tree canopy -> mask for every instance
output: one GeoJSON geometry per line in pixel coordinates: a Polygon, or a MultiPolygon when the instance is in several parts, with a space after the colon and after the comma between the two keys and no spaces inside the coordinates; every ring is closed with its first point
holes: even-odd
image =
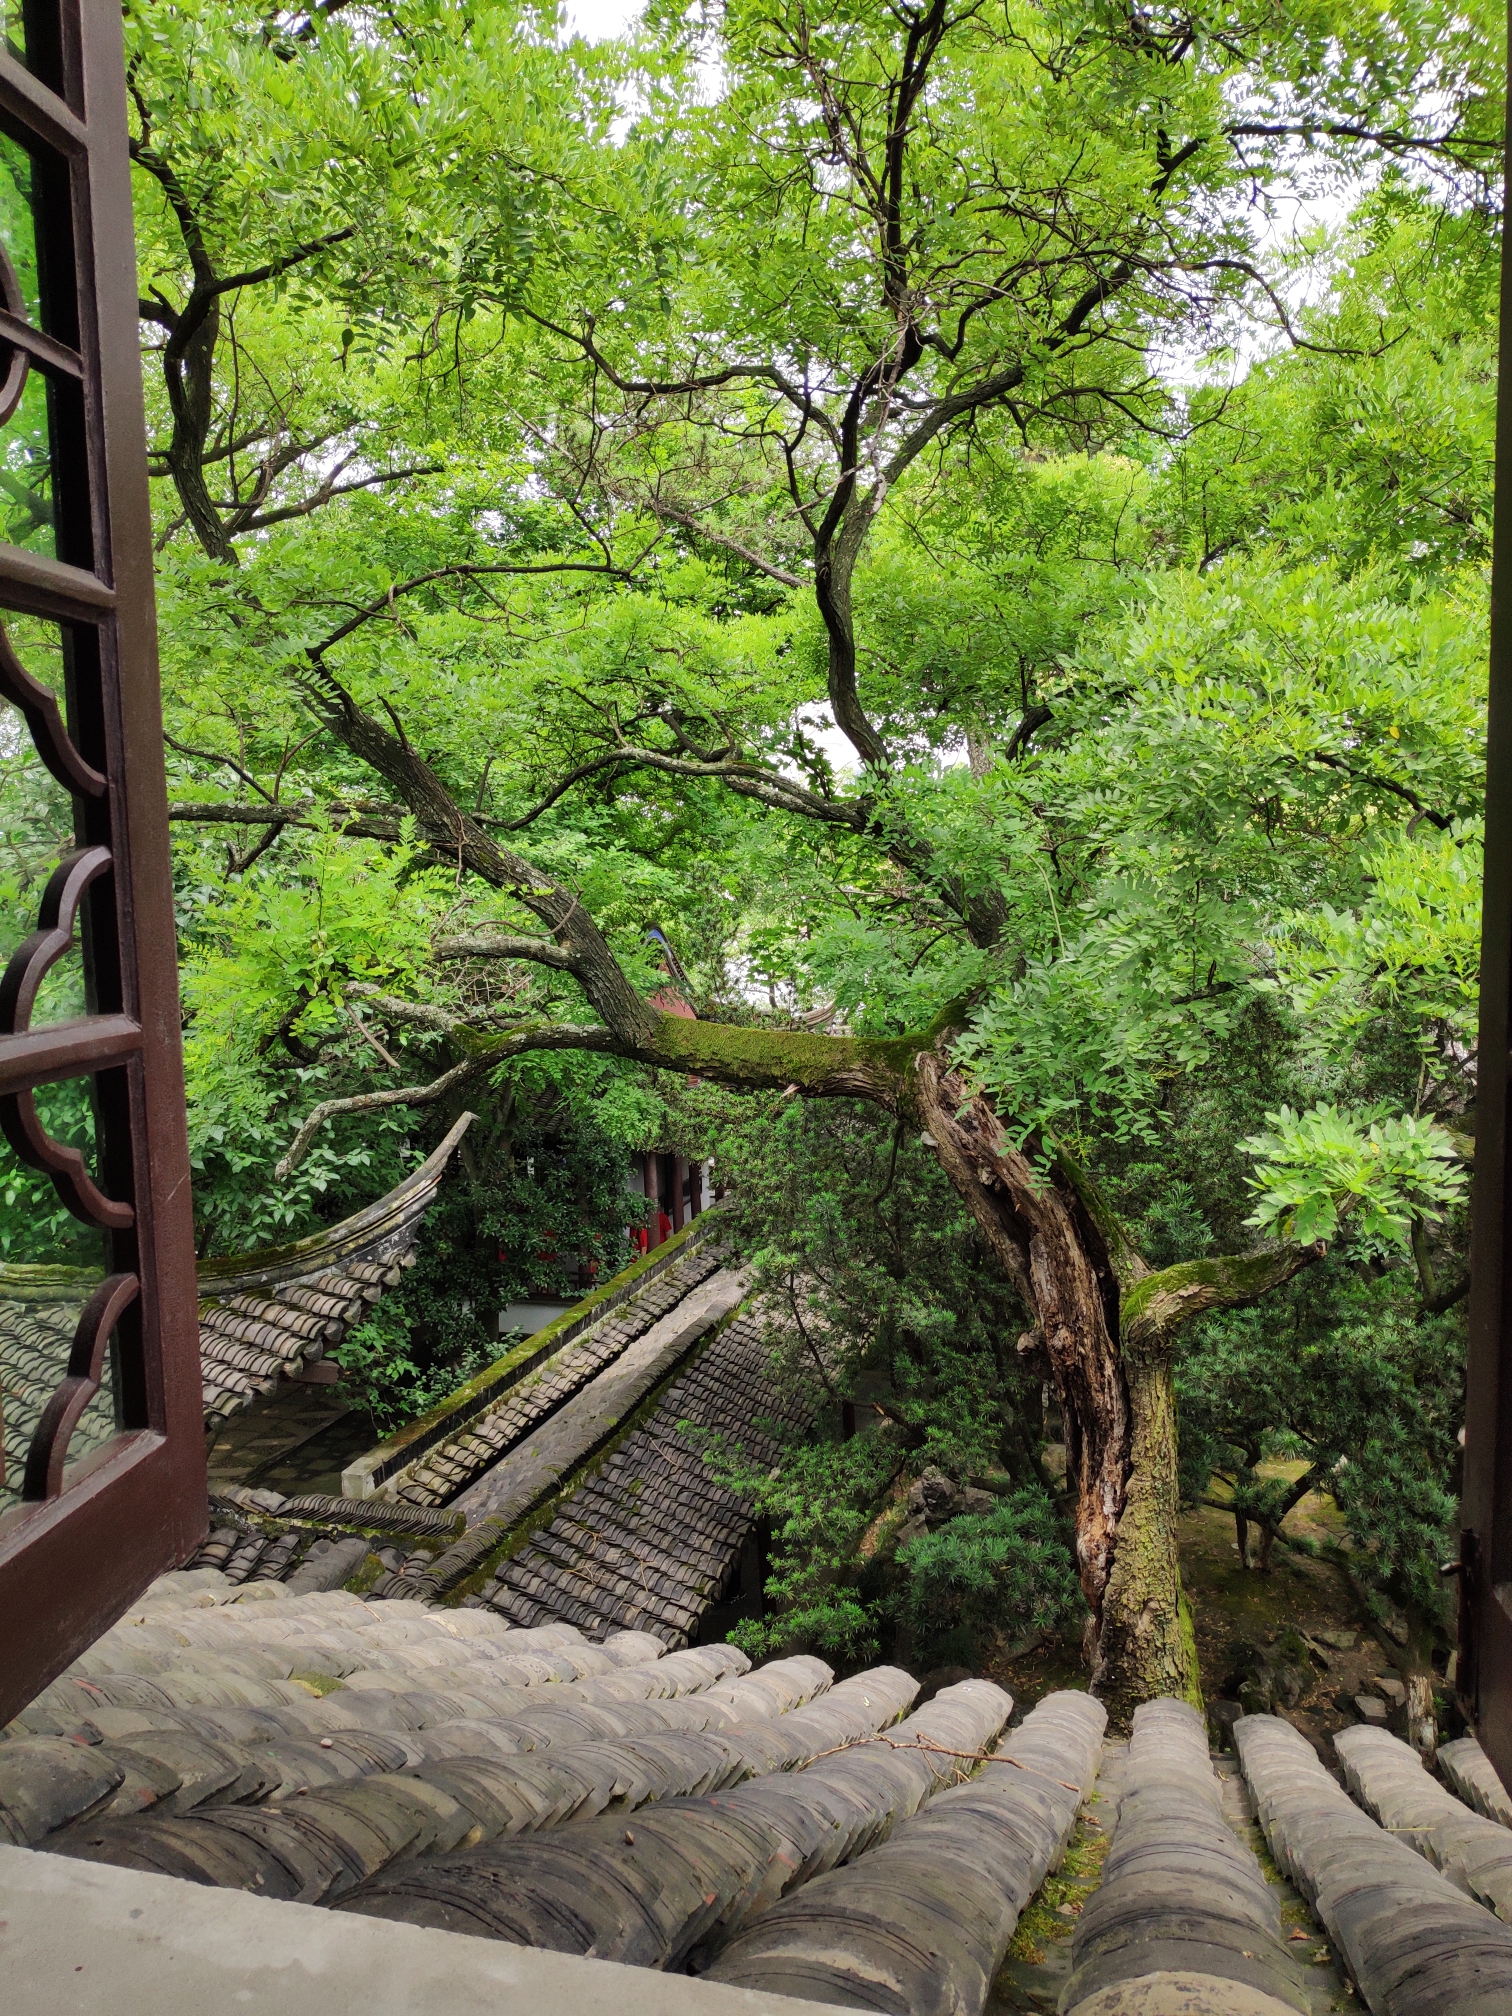
{"type": "MultiPolygon", "coordinates": [[[[940,1592],[1041,1541],[1040,1386],[1065,1418],[1076,1566],[1109,1696],[1193,1689],[1170,1523],[1202,1450],[1269,1535],[1285,1520],[1255,1472],[1277,1436],[1307,1437],[1314,1481],[1365,1448],[1352,1498],[1364,1571],[1433,1620],[1424,1569],[1452,1490],[1474,1060],[1501,110],[1499,23],[1431,0],[1152,10],[1098,0],[659,4],[620,42],[567,39],[552,9],[432,0],[266,12],[189,0],[129,0],[126,21],[197,1225],[206,1254],[301,1230],[384,1189],[463,1103],[483,1111],[464,1218],[478,1306],[567,1235],[609,1264],[624,1216],[615,1158],[651,1146],[708,1152],[743,1174],[747,1235],[857,1360],[888,1363],[896,1417],[879,1446],[813,1455],[864,1536],[886,1491],[940,1456],[933,1410],[964,1381],[997,1424],[948,1460],[1039,1494],[967,1542],[919,1541],[910,1615],[940,1629],[940,1592]],[[951,1215],[952,1272],[926,1294],[871,1182],[889,1150],[951,1215]],[[827,1269],[849,1229],[888,1290],[883,1340],[851,1338],[827,1269]],[[817,1192],[847,1211],[794,1216],[761,1157],[774,1105],[817,1192]],[[1415,1521],[1385,1519],[1382,1477],[1429,1477],[1415,1521]],[[665,1012],[668,945],[698,1019],[665,1012]],[[521,1164],[566,1156],[548,1207],[521,1164]],[[1295,202],[1326,220],[1289,235],[1295,202]]],[[[7,752],[5,925],[19,940],[68,823],[49,779],[7,752]]],[[[14,422],[5,458],[9,538],[47,538],[46,454],[14,422]]],[[[6,1254],[56,1258],[78,1242],[40,1189],[7,1175],[6,1254]]],[[[822,1609],[859,1585],[794,1534],[789,1600],[822,1609]]],[[[450,1312],[437,1361],[485,1348],[450,1312]]],[[[53,643],[40,625],[14,639],[44,677],[53,643]]]]}

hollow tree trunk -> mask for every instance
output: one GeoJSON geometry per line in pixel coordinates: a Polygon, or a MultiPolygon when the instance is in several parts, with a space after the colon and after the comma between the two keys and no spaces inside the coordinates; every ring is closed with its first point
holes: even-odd
{"type": "Polygon", "coordinates": [[[1121,1291],[1106,1233],[1064,1175],[1037,1167],[1010,1140],[989,1101],[927,1053],[915,1061],[915,1097],[939,1160],[1037,1320],[1065,1424],[1078,1571],[1091,1616],[1087,1640],[1094,1687],[1121,1723],[1141,1701],[1169,1694],[1201,1703],[1195,1637],[1181,1588],[1177,1547],[1177,1442],[1171,1328],[1147,1319],[1135,1327],[1136,1348],[1120,1349],[1121,1291]]]}
{"type": "Polygon", "coordinates": [[[1431,1673],[1416,1671],[1406,1676],[1406,1713],[1408,1741],[1428,1766],[1432,1765],[1436,1754],[1438,1733],[1431,1673]]]}
{"type": "Polygon", "coordinates": [[[1436,1755],[1438,1733],[1432,1661],[1435,1637],[1434,1620],[1409,1601],[1402,1606],[1408,1625],[1408,1636],[1399,1661],[1405,1688],[1405,1711],[1407,1740],[1430,1768],[1436,1755]]]}

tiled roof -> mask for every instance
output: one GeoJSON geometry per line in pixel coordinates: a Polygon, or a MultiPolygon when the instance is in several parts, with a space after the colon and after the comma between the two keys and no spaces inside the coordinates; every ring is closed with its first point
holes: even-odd
{"type": "Polygon", "coordinates": [[[818,2002],[924,2011],[982,2009],[1022,1912],[1049,1870],[1058,1865],[1099,1765],[1105,1714],[1089,1696],[1053,1694],[998,1743],[988,1762],[965,1783],[950,1783],[867,1853],[791,1892],[741,1928],[708,1970],[715,1981],[818,2002]]]}
{"type": "MultiPolygon", "coordinates": [[[[495,1404],[434,1445],[398,1482],[395,1494],[404,1502],[422,1506],[449,1503],[497,1468],[499,1462],[613,1364],[696,1289],[721,1271],[726,1259],[717,1241],[704,1241],[652,1278],[553,1354],[542,1369],[507,1391],[495,1404]]],[[[474,1518],[491,1509],[486,1489],[478,1498],[474,1518]]]]}
{"type": "MultiPolygon", "coordinates": [[[[822,1660],[786,1657],[754,1670],[735,1647],[687,1643],[727,1585],[753,1515],[707,1462],[711,1440],[737,1442],[748,1466],[776,1460],[787,1401],[772,1380],[760,1308],[708,1325],[742,1290],[711,1247],[646,1280],[550,1359],[536,1401],[523,1386],[452,1507],[229,1490],[218,1496],[198,1567],[163,1580],[0,1735],[0,1839],[279,1899],[673,1971],[760,1992],[905,2016],[984,2016],[1022,1915],[1080,1827],[1112,1829],[1100,1875],[1089,1878],[1055,1992],[1060,2016],[1320,2016],[1325,2004],[1393,2016],[1510,2016],[1512,1968],[1512,1804],[1473,1737],[1445,1746],[1436,1776],[1395,1736],[1361,1727],[1335,1738],[1343,1785],[1285,1720],[1253,1715],[1234,1725],[1240,1765],[1276,1868],[1262,1870],[1232,1802],[1244,1781],[1215,1774],[1201,1715],[1180,1701],[1142,1706],[1127,1746],[1105,1740],[1103,1708],[1083,1693],[1052,1694],[1015,1727],[1003,1689],[969,1680],[924,1701],[908,1673],[881,1667],[837,1683],[822,1660]],[[593,1414],[595,1392],[638,1393],[625,1369],[663,1333],[679,1355],[652,1405],[583,1462],[549,1522],[530,1531],[492,1515],[458,1536],[469,1503],[519,1505],[529,1449],[593,1414]],[[1292,1880],[1327,1935],[1282,1926],[1277,1875],[1292,1880]],[[503,1549],[486,1583],[454,1610],[429,1604],[503,1549]],[[1323,1990],[1330,1945],[1359,1994],[1352,2005],[1323,1990]]],[[[339,1319],[279,1295],[287,1308],[326,1322],[339,1319]]]]}
{"type": "Polygon", "coordinates": [[[1438,1768],[1456,1796],[1478,1812],[1508,1828],[1512,1828],[1512,1801],[1478,1742],[1471,1736],[1441,1746],[1437,1759],[1438,1768]]]}
{"type": "MultiPolygon", "coordinates": [[[[0,1266],[0,1476],[0,1511],[18,1502],[28,1449],[49,1399],[65,1373],[79,1315],[98,1278],[78,1269],[0,1266]]],[[[95,1452],[116,1432],[111,1359],[106,1353],[101,1386],[82,1412],[69,1441],[69,1457],[75,1462],[95,1452]]]]}
{"type": "Polygon", "coordinates": [[[596,1639],[613,1629],[642,1624],[672,1646],[686,1643],[734,1569],[753,1520],[749,1506],[706,1468],[703,1447],[682,1425],[725,1433],[765,1467],[777,1454],[766,1428],[782,1417],[783,1404],[769,1386],[759,1318],[749,1313],[708,1335],[743,1289],[713,1244],[695,1248],[646,1281],[550,1358],[537,1376],[481,1420],[494,1461],[450,1507],[383,1498],[342,1499],[233,1487],[212,1491],[209,1535],[190,1565],[223,1571],[232,1583],[283,1581],[302,1589],[334,1588],[358,1576],[372,1596],[428,1601],[455,1588],[506,1541],[516,1517],[530,1510],[533,1488],[550,1494],[555,1476],[583,1468],[601,1431],[598,1388],[614,1386],[618,1404],[604,1414],[612,1430],[667,1371],[693,1354],[691,1367],[675,1378],[652,1413],[563,1499],[557,1518],[496,1570],[483,1596],[510,1622],[581,1624],[596,1639]],[[535,1487],[510,1490],[511,1465],[535,1477],[535,1487]],[[531,1467],[535,1447],[548,1437],[551,1461],[531,1467]],[[587,1428],[574,1427],[572,1405],[587,1409],[587,1428]],[[464,1533],[467,1510],[490,1514],[464,1533]],[[511,1424],[508,1437],[489,1427],[495,1415],[511,1424]]]}
{"type": "MultiPolygon", "coordinates": [[[[1382,1827],[1330,1776],[1307,1741],[1285,1721],[1262,1716],[1242,1718],[1235,1725],[1236,1741],[1274,1859],[1296,1883],[1330,1933],[1373,2016],[1504,2016],[1512,2007],[1512,1930],[1455,1884],[1409,1843],[1413,1835],[1382,1827]]],[[[1354,1776],[1378,1777],[1378,1762],[1356,1754],[1354,1776]]],[[[1381,1787],[1383,1803],[1392,1804],[1397,1796],[1381,1787]]]]}
{"type": "Polygon", "coordinates": [[[573,1623],[593,1639],[619,1628],[650,1629],[672,1646],[685,1644],[731,1573],[753,1520],[749,1504],[717,1479],[705,1460],[710,1437],[723,1438],[759,1469],[769,1467],[780,1453],[769,1429],[789,1414],[790,1404],[770,1385],[761,1314],[754,1310],[736,1317],[674,1382],[656,1409],[562,1505],[553,1520],[501,1563],[482,1598],[512,1622],[529,1626],[557,1618],[573,1623]]]}
{"type": "MultiPolygon", "coordinates": [[[[361,1322],[412,1261],[418,1229],[472,1115],[463,1115],[433,1154],[386,1196],[341,1223],[289,1246],[205,1263],[199,1270],[201,1375],[207,1428],[273,1391],[280,1379],[299,1377],[361,1322]]],[[[78,1315],[99,1278],[87,1270],[57,1267],[0,1266],[0,1416],[5,1444],[0,1509],[16,1496],[32,1434],[65,1368],[78,1315]]],[[[72,1435],[69,1458],[78,1462],[114,1434],[114,1405],[108,1361],[105,1378],[72,1435]]]]}
{"type": "Polygon", "coordinates": [[[361,1323],[411,1262],[420,1225],[472,1116],[463,1115],[438,1147],[409,1177],[378,1201],[336,1225],[289,1246],[205,1263],[199,1271],[201,1356],[207,1420],[234,1412],[340,1344],[350,1328],[361,1323]]]}
{"type": "MultiPolygon", "coordinates": [[[[782,1658],[755,1670],[729,1645],[667,1650],[654,1634],[622,1630],[592,1644],[568,1624],[513,1630],[493,1611],[368,1602],[346,1592],[237,1587],[203,1569],[167,1578],[11,1725],[0,1742],[0,1837],[58,1853],[405,1922],[709,1977],[712,1981],[902,2016],[981,2016],[1024,1909],[1063,1854],[1106,1760],[1111,1847],[1076,1922],[1061,2016],[1310,2016],[1325,2005],[1277,1915],[1277,1895],[1220,1799],[1200,1717],[1177,1701],[1142,1707],[1128,1748],[1103,1741],[1103,1709],[1082,1693],[1052,1694],[1015,1727],[1008,1695],[987,1681],[965,1681],[918,1705],[916,1681],[886,1667],[838,1683],[816,1658],[782,1658]]],[[[1239,1755],[1275,1860],[1311,1901],[1373,2016],[1504,2016],[1512,2006],[1512,1931],[1432,1863],[1487,1841],[1460,1821],[1508,1833],[1456,1801],[1395,1738],[1356,1730],[1338,1745],[1360,1806],[1288,1723],[1261,1715],[1237,1723],[1239,1755]]],[[[1484,1779],[1483,1760],[1461,1744],[1454,1769],[1484,1779]]]]}
{"type": "Polygon", "coordinates": [[[1424,1771],[1416,1752],[1383,1729],[1359,1726],[1339,1732],[1334,1745],[1343,1767],[1348,1790],[1361,1807],[1392,1834],[1415,1849],[1463,1891],[1476,1898],[1504,1920],[1512,1918],[1512,1830],[1466,1807],[1445,1785],[1424,1771]]]}
{"type": "Polygon", "coordinates": [[[1065,2010],[1090,2013],[1135,1980],[1155,1974],[1202,1980],[1242,2006],[1252,1998],[1253,2016],[1309,2016],[1310,2004],[1302,1969],[1283,1938],[1278,1901],[1250,1849],[1229,1827],[1210,1760],[1204,1718],[1186,1702],[1168,1700],[1147,1704],[1136,1711],[1115,1830],[1099,1888],[1087,1902],[1075,1932],[1072,1973],[1062,1999],[1065,2010]]]}

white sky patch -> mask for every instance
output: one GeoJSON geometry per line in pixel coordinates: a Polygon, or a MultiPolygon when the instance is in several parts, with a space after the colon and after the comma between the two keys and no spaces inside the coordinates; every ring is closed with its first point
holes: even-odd
{"type": "MultiPolygon", "coordinates": [[[[828,701],[804,703],[798,712],[801,724],[812,742],[822,749],[830,762],[838,783],[854,782],[860,777],[861,763],[853,744],[835,722],[828,701]]],[[[932,757],[937,770],[964,767],[969,759],[963,740],[961,747],[936,750],[932,757]]],[[[810,781],[791,765],[778,765],[784,774],[807,786],[810,781]]]]}
{"type": "Polygon", "coordinates": [[[565,10],[566,33],[570,36],[577,35],[590,42],[604,41],[627,33],[640,17],[643,0],[569,0],[565,10]]]}
{"type": "MultiPolygon", "coordinates": [[[[1308,310],[1326,301],[1337,270],[1337,236],[1347,223],[1351,211],[1366,193],[1367,184],[1363,181],[1307,194],[1282,186],[1266,191],[1267,215],[1256,234],[1254,249],[1257,264],[1273,285],[1295,329],[1308,310]]],[[[1221,338],[1192,336],[1152,346],[1149,360],[1156,374],[1172,385],[1238,384],[1254,365],[1287,349],[1289,341],[1273,309],[1256,296],[1246,313],[1234,315],[1221,338]]]]}

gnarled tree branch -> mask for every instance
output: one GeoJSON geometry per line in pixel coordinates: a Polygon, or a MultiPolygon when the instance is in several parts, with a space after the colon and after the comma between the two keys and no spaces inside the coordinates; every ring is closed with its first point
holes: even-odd
{"type": "Polygon", "coordinates": [[[432,945],[433,954],[442,959],[484,958],[527,961],[569,971],[573,968],[572,955],[551,942],[526,936],[481,931],[435,939],[432,945]]]}
{"type": "Polygon", "coordinates": [[[1280,1242],[1240,1254],[1186,1262],[1145,1275],[1122,1296],[1122,1336],[1126,1347],[1157,1346],[1172,1337],[1177,1329],[1204,1313],[1251,1304],[1322,1258],[1327,1249],[1323,1241],[1312,1243],[1280,1242]]]}
{"type": "Polygon", "coordinates": [[[380,1111],[398,1106],[419,1107],[433,1103],[513,1058],[531,1051],[562,1049],[617,1051],[611,1032],[601,1028],[560,1025],[494,1038],[481,1053],[463,1060],[426,1084],[369,1092],[320,1102],[304,1120],[274,1172],[279,1181],[287,1178],[306,1154],[314,1137],[331,1119],[345,1114],[380,1111]]]}

